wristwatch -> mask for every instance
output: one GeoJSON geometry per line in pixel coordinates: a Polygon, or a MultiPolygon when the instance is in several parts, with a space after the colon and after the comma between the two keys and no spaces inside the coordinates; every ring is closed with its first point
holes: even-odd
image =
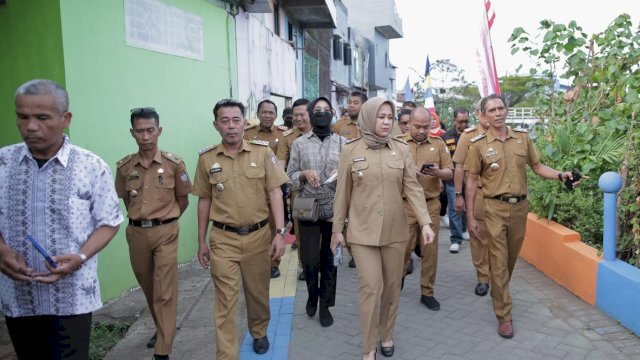
{"type": "Polygon", "coordinates": [[[278,228],[276,231],[276,233],[283,237],[285,237],[285,236],[287,232],[287,228],[285,227],[281,228],[278,228]]]}
{"type": "Polygon", "coordinates": [[[456,196],[459,197],[457,196],[462,197],[463,195],[463,193],[461,192],[455,192],[455,196],[456,196]]]}
{"type": "Polygon", "coordinates": [[[85,264],[88,259],[88,258],[85,254],[81,253],[77,253],[77,254],[80,258],[82,262],[79,268],[80,268],[85,264]]]}

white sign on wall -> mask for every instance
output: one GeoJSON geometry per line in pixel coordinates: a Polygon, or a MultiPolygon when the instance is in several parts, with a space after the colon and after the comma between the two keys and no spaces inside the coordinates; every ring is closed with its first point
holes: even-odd
{"type": "Polygon", "coordinates": [[[201,17],[187,12],[174,6],[167,5],[157,0],[125,0],[125,27],[126,45],[198,60],[204,60],[203,41],[203,23],[201,17]]]}

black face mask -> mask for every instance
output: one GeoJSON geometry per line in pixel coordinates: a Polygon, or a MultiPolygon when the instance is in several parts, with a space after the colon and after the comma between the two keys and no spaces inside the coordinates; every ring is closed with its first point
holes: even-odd
{"type": "Polygon", "coordinates": [[[313,112],[313,121],[312,123],[313,131],[317,136],[321,137],[325,137],[331,135],[331,124],[333,116],[331,112],[313,112]]]}

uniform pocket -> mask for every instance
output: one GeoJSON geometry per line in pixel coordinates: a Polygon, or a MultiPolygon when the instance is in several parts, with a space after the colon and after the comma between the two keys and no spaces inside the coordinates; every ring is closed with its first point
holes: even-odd
{"type": "Polygon", "coordinates": [[[228,187],[228,177],[223,174],[218,173],[210,175],[210,182],[212,190],[212,197],[218,199],[222,199],[226,198],[226,193],[231,190],[228,187]]]}
{"type": "Polygon", "coordinates": [[[265,168],[251,167],[245,171],[245,184],[242,189],[252,194],[258,194],[266,193],[265,188],[265,180],[264,182],[265,174],[265,168]]]}
{"type": "Polygon", "coordinates": [[[368,162],[364,161],[360,161],[360,162],[353,163],[351,167],[351,174],[352,180],[355,184],[356,183],[363,180],[368,174],[368,170],[369,166],[368,162]]]}
{"type": "Polygon", "coordinates": [[[523,149],[519,149],[515,151],[515,156],[516,164],[519,165],[525,165],[527,162],[527,154],[526,150],[523,149]]]}
{"type": "Polygon", "coordinates": [[[175,182],[173,177],[163,177],[157,176],[154,182],[156,192],[156,196],[159,201],[163,202],[167,202],[172,200],[175,196],[174,188],[175,182]]]}
{"type": "Polygon", "coordinates": [[[397,169],[403,169],[404,167],[404,162],[401,160],[390,160],[389,162],[388,160],[388,165],[390,168],[397,169]]]}

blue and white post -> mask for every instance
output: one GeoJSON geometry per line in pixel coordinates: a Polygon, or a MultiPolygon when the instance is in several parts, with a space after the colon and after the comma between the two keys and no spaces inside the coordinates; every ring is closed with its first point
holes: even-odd
{"type": "Polygon", "coordinates": [[[616,240],[616,218],[617,214],[616,203],[616,195],[622,187],[622,178],[617,172],[606,172],[600,176],[598,183],[600,190],[604,192],[604,207],[603,230],[603,255],[605,261],[612,261],[616,260],[616,251],[617,247],[616,240]]]}

